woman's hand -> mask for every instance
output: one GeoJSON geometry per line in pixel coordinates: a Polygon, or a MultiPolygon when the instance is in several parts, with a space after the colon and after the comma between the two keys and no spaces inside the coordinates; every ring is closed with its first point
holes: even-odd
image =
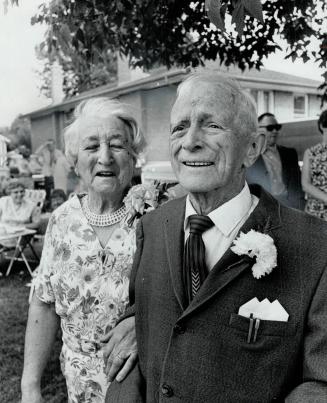
{"type": "Polygon", "coordinates": [[[105,372],[107,375],[110,382],[111,382],[115,379],[121,383],[136,364],[138,355],[137,348],[135,326],[135,316],[125,319],[121,322],[105,336],[103,337],[101,341],[106,344],[102,347],[105,366],[105,372]]]}

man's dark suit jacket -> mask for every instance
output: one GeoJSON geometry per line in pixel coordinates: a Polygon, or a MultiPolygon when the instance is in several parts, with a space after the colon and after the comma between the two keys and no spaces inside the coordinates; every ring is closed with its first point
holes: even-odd
{"type": "MultiPolygon", "coordinates": [[[[304,195],[301,183],[301,175],[298,163],[298,157],[295,149],[281,146],[277,146],[277,149],[280,156],[282,168],[282,178],[287,190],[287,195],[279,196],[275,196],[279,201],[287,206],[303,210],[304,206],[304,195]]],[[[271,194],[271,184],[270,177],[262,156],[261,155],[251,167],[247,169],[246,179],[249,184],[258,184],[271,194]]]]}
{"type": "Polygon", "coordinates": [[[182,281],[182,262],[184,239],[183,225],[185,208],[185,198],[174,200],[142,218],[137,233],[138,246],[131,281],[130,297],[136,312],[136,329],[139,352],[139,364],[125,382],[118,384],[114,382],[109,389],[106,402],[123,403],[141,402],[234,403],[303,402],[327,402],[327,270],[327,233],[325,223],[302,212],[284,207],[271,196],[260,189],[260,202],[241,229],[245,233],[252,229],[266,233],[272,237],[277,249],[277,266],[270,274],[258,279],[253,277],[251,268],[253,263],[249,258],[238,256],[229,249],[213,268],[191,304],[187,307],[182,281]],[[279,301],[289,314],[289,322],[261,321],[256,342],[247,343],[249,319],[238,315],[239,307],[254,297],[279,301]]]}

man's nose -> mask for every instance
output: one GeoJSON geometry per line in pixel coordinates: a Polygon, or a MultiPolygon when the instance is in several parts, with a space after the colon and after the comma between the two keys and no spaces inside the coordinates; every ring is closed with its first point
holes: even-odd
{"type": "Polygon", "coordinates": [[[109,165],[112,163],[113,159],[113,154],[109,144],[103,143],[100,144],[99,153],[98,162],[104,165],[109,165]]]}
{"type": "Polygon", "coordinates": [[[183,137],[182,149],[183,148],[187,150],[192,151],[201,148],[202,140],[202,134],[200,129],[196,126],[190,126],[187,132],[183,137]]]}

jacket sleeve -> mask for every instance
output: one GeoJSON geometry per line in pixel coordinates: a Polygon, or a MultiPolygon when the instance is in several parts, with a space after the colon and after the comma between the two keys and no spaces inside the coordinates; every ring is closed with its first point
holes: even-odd
{"type": "Polygon", "coordinates": [[[141,220],[137,223],[136,236],[136,250],[133,261],[133,265],[131,273],[129,291],[129,306],[123,316],[118,320],[117,325],[125,319],[135,315],[135,305],[134,307],[135,299],[135,281],[142,253],[143,247],[143,229],[141,220]]]}
{"type": "Polygon", "coordinates": [[[327,269],[325,268],[318,285],[309,310],[307,318],[307,324],[304,336],[303,353],[303,382],[296,387],[288,396],[285,401],[287,403],[306,403],[308,402],[321,403],[327,402],[327,310],[326,296],[327,288],[327,269]]]}
{"type": "Polygon", "coordinates": [[[128,375],[123,382],[118,382],[115,380],[111,383],[108,389],[106,394],[105,403],[144,403],[146,400],[145,382],[139,368],[138,363],[128,375]]]}

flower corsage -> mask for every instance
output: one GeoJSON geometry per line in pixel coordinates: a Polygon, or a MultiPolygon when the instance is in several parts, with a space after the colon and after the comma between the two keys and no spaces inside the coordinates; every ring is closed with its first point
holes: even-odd
{"type": "Polygon", "coordinates": [[[168,200],[166,192],[165,185],[160,184],[158,181],[154,183],[136,185],[131,188],[126,196],[123,201],[125,205],[127,212],[127,218],[126,218],[128,226],[132,226],[133,223],[136,218],[140,218],[144,214],[155,209],[161,203],[168,200]]]}
{"type": "Polygon", "coordinates": [[[273,240],[269,235],[258,232],[253,229],[246,233],[241,232],[238,238],[233,243],[231,250],[238,255],[246,255],[256,260],[252,268],[252,273],[254,278],[258,279],[265,275],[269,274],[277,265],[277,250],[273,240]]]}

